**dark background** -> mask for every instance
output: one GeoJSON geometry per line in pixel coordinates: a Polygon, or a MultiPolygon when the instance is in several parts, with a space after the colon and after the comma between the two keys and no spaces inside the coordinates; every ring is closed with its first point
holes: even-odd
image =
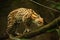
{"type": "MultiPolygon", "coordinates": [[[[11,12],[13,10],[21,7],[25,7],[25,8],[31,8],[36,11],[39,14],[43,17],[45,22],[46,22],[46,24],[50,23],[52,20],[54,20],[56,17],[58,17],[60,14],[59,12],[56,12],[41,6],[40,6],[28,0],[0,0],[0,39],[5,38],[6,35],[5,35],[5,32],[6,32],[6,27],[7,27],[7,16],[9,14],[9,12],[11,12]],[[53,15],[50,13],[53,12],[53,15]],[[53,15],[55,15],[53,16],[53,15]],[[58,13],[58,14],[57,13],[58,13]],[[56,14],[57,14],[57,15],[56,14]]],[[[58,34],[57,31],[55,30],[51,32],[48,32],[38,36],[40,36],[34,37],[32,38],[32,40],[37,40],[38,39],[38,40],[58,40],[58,34]],[[34,39],[34,38],[36,38],[34,39]]],[[[48,6],[49,7],[51,6],[51,2],[49,2],[45,0],[34,0],[42,4],[48,6]]],[[[52,0],[56,2],[59,2],[59,0],[52,0]]]]}

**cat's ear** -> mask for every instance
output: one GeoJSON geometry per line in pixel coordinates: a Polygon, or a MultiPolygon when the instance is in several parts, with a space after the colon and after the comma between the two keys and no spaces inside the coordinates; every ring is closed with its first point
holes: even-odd
{"type": "Polygon", "coordinates": [[[37,18],[38,17],[34,14],[32,14],[31,17],[33,19],[37,18]]]}

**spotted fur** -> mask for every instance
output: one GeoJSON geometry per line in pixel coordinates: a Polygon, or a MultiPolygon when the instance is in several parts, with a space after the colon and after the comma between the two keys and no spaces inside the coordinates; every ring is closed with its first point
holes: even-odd
{"type": "Polygon", "coordinates": [[[27,22],[28,18],[31,18],[33,21],[32,22],[39,26],[42,26],[43,24],[43,18],[34,11],[34,10],[26,8],[20,8],[16,9],[9,13],[8,18],[7,30],[10,30],[14,24],[14,23],[18,22],[17,23],[23,22],[25,24],[27,22]]]}

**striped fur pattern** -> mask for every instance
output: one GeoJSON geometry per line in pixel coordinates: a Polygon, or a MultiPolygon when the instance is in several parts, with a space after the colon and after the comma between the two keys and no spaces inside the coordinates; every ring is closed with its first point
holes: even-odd
{"type": "MultiPolygon", "coordinates": [[[[42,26],[44,22],[43,23],[43,18],[34,11],[34,10],[26,8],[19,8],[17,9],[16,9],[9,13],[8,18],[7,30],[10,30],[14,24],[14,23],[18,22],[17,23],[23,22],[25,24],[27,22],[28,18],[31,18],[33,23],[34,23],[38,26],[42,26]]],[[[28,28],[27,26],[26,28],[28,28]]]]}

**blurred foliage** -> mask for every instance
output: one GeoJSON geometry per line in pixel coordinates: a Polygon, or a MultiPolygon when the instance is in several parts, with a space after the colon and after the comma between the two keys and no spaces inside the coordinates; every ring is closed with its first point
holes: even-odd
{"type": "MultiPolygon", "coordinates": [[[[51,4],[51,7],[57,9],[59,11],[60,11],[60,2],[58,2],[54,4],[51,4]]],[[[60,36],[60,28],[55,30],[57,31],[59,36],[60,36]]],[[[57,25],[59,28],[58,24],[57,25]]],[[[52,13],[53,13],[53,12],[52,11],[52,13]]],[[[58,14],[58,13],[57,12],[57,14],[58,14]]],[[[59,13],[59,14],[60,14],[60,13],[59,13]]]]}
{"type": "Polygon", "coordinates": [[[51,4],[52,9],[53,8],[57,8],[55,9],[60,10],[60,2],[55,3],[57,4],[51,4]]]}

